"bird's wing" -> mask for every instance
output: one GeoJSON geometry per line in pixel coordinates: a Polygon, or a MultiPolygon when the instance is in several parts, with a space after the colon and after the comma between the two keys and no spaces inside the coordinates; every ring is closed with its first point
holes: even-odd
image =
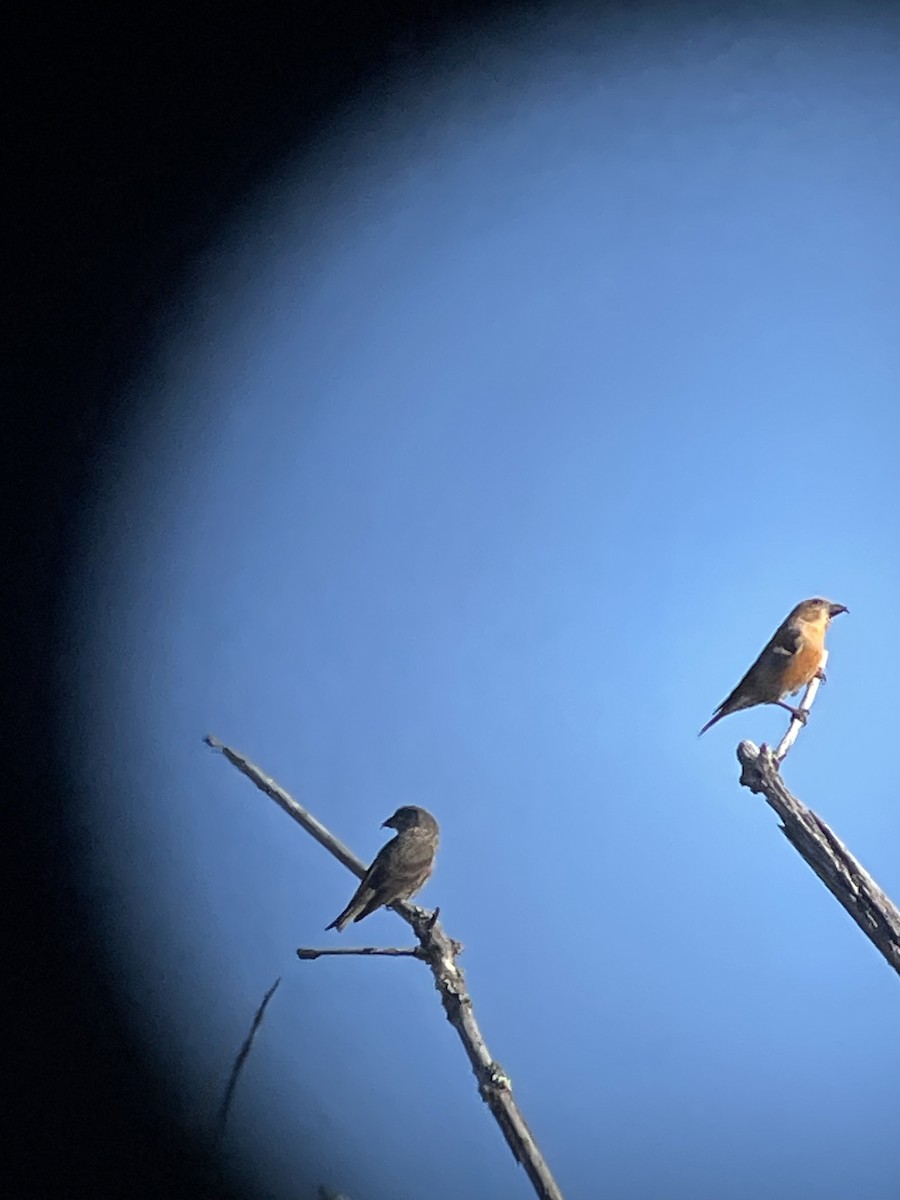
{"type": "Polygon", "coordinates": [[[402,887],[409,879],[416,877],[430,866],[435,852],[434,840],[430,837],[407,832],[384,847],[373,866],[378,868],[377,875],[373,873],[373,878],[370,882],[371,887],[393,889],[395,882],[402,887]]]}
{"type": "Polygon", "coordinates": [[[396,836],[380,850],[360,881],[357,888],[346,907],[338,917],[326,928],[330,929],[337,926],[358,908],[364,908],[372,902],[373,896],[377,896],[389,871],[388,863],[390,850],[398,840],[396,836]]]}
{"type": "Polygon", "coordinates": [[[366,874],[363,881],[366,887],[376,892],[384,886],[394,872],[402,837],[398,834],[381,848],[366,874]]]}
{"type": "Polygon", "coordinates": [[[803,632],[797,625],[786,621],[775,633],[760,657],[767,655],[782,659],[795,655],[803,644],[803,632]]]}
{"type": "Polygon", "coordinates": [[[776,700],[792,689],[784,684],[801,663],[799,655],[807,646],[804,630],[793,621],[786,620],[777,630],[735,688],[716,709],[712,717],[700,730],[701,735],[724,716],[744,708],[776,700]]]}
{"type": "Polygon", "coordinates": [[[408,897],[420,888],[429,874],[434,859],[435,847],[432,837],[406,833],[385,846],[372,867],[379,867],[369,884],[372,895],[356,919],[360,920],[382,905],[389,905],[399,899],[408,897]]]}

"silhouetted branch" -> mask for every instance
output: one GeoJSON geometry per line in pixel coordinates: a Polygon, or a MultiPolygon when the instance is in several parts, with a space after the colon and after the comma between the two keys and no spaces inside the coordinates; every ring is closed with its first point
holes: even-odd
{"type": "Polygon", "coordinates": [[[219,1114],[218,1122],[219,1136],[223,1134],[231,1103],[240,1073],[249,1055],[253,1042],[264,1017],[265,1011],[281,980],[279,976],[265,994],[256,1012],[249,1032],[235,1059],[223,1099],[219,1114]]]}
{"type": "MultiPolygon", "coordinates": [[[[492,1059],[477,1023],[463,973],[455,961],[463,946],[448,936],[437,920],[437,910],[432,913],[404,901],[391,906],[412,928],[420,944],[416,957],[422,958],[430,968],[448,1020],[457,1032],[468,1057],[478,1084],[479,1092],[498,1124],[515,1158],[524,1167],[539,1200],[563,1200],[562,1195],[512,1095],[511,1082],[497,1062],[492,1059]]],[[[220,752],[360,879],[367,868],[351,851],[272,779],[247,759],[211,735],[206,735],[205,743],[220,752]]]]}
{"type": "Polygon", "coordinates": [[[405,956],[422,958],[422,947],[399,948],[364,947],[360,948],[347,947],[327,948],[298,948],[296,952],[299,959],[306,961],[311,961],[326,956],[354,955],[359,956],[385,956],[398,957],[405,956]]]}
{"type": "Polygon", "coordinates": [[[867,872],[823,821],[788,791],[779,773],[779,764],[775,754],[765,746],[758,748],[751,741],[744,741],[738,746],[737,757],[742,766],[741,783],[755,793],[762,793],[781,819],[783,833],[895,970],[900,974],[900,912],[867,872]]]}
{"type": "MultiPolygon", "coordinates": [[[[808,684],[798,707],[800,711],[808,713],[815,699],[820,686],[823,681],[828,657],[827,649],[823,651],[819,672],[808,684]]],[[[800,718],[792,717],[787,732],[774,752],[774,756],[777,762],[783,761],[787,753],[794,743],[804,723],[800,718]]]]}

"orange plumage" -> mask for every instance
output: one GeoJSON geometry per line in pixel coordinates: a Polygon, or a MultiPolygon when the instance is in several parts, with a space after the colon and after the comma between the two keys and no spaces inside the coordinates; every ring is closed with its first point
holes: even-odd
{"type": "Polygon", "coordinates": [[[833,617],[848,610],[845,606],[817,597],[803,601],[794,608],[775,633],[741,681],[715,711],[713,716],[700,731],[700,735],[725,716],[742,709],[764,703],[777,704],[796,715],[799,710],[784,702],[783,698],[804,688],[821,670],[826,632],[833,617]]]}

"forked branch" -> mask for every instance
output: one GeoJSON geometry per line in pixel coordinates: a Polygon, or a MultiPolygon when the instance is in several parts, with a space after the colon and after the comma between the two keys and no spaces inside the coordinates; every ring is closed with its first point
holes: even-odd
{"type": "MultiPolygon", "coordinates": [[[[493,1060],[477,1023],[463,973],[455,960],[463,947],[446,934],[434,914],[404,901],[391,906],[411,927],[420,944],[411,956],[423,959],[430,968],[448,1020],[457,1032],[468,1057],[478,1084],[479,1092],[498,1124],[515,1158],[524,1168],[539,1200],[563,1200],[562,1195],[513,1097],[510,1080],[497,1062],[493,1060]]],[[[219,751],[260,789],[268,795],[323,846],[359,878],[365,874],[366,865],[279,785],[250,761],[211,735],[206,735],[205,744],[219,751]]],[[[301,958],[318,957],[322,951],[299,951],[301,958]]]]}

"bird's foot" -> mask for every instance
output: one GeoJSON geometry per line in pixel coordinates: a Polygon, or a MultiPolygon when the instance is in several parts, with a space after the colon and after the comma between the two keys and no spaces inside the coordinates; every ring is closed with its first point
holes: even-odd
{"type": "Polygon", "coordinates": [[[780,702],[782,707],[791,713],[792,719],[799,721],[804,727],[807,723],[808,717],[808,712],[802,708],[796,707],[780,702]]]}
{"type": "Polygon", "coordinates": [[[823,684],[827,682],[827,677],[824,669],[820,667],[817,671],[814,677],[820,681],[823,684]]]}

